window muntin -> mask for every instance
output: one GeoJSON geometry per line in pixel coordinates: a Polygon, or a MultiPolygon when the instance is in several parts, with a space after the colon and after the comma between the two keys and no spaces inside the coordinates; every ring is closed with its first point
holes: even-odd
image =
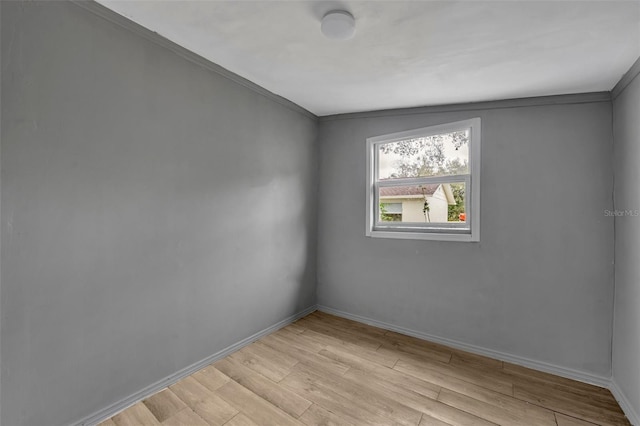
{"type": "Polygon", "coordinates": [[[367,139],[368,146],[367,235],[375,237],[479,241],[479,206],[480,118],[367,139]],[[397,204],[401,204],[401,213],[397,212],[397,204]],[[394,211],[388,210],[393,205],[394,211]]]}

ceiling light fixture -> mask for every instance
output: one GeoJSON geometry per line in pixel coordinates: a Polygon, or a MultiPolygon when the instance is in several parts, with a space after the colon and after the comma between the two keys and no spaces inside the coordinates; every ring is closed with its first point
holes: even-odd
{"type": "Polygon", "coordinates": [[[337,40],[346,40],[352,38],[355,32],[355,19],[349,12],[341,10],[335,10],[327,13],[323,18],[321,24],[321,31],[327,38],[337,40]]]}

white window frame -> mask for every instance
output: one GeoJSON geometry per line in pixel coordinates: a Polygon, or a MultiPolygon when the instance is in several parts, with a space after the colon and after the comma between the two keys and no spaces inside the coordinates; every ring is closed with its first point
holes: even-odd
{"type": "Polygon", "coordinates": [[[388,238],[476,242],[480,241],[480,173],[481,143],[481,121],[479,117],[466,120],[432,126],[396,133],[366,138],[367,153],[366,236],[378,238],[388,238]],[[469,174],[431,177],[407,178],[380,181],[378,175],[379,145],[411,139],[449,133],[470,129],[469,148],[469,174]],[[468,225],[456,224],[432,224],[382,223],[378,220],[379,186],[404,186],[425,184],[448,183],[465,182],[465,199],[468,225]]]}

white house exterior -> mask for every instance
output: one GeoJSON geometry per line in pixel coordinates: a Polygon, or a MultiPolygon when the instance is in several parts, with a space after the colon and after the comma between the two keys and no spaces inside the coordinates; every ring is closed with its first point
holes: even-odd
{"type": "Polygon", "coordinates": [[[422,222],[429,221],[433,223],[444,222],[448,222],[448,205],[456,205],[450,184],[434,184],[432,185],[410,186],[384,187],[380,188],[380,204],[384,205],[384,209],[387,215],[391,215],[398,216],[400,221],[405,222],[422,222]],[[426,220],[423,211],[425,197],[429,206],[429,212],[426,220]]]}

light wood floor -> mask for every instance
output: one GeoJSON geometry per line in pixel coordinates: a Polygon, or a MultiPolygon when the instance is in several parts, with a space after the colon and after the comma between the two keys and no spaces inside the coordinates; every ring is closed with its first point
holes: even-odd
{"type": "Polygon", "coordinates": [[[464,352],[319,312],[314,313],[253,343],[113,417],[101,425],[190,425],[197,426],[220,425],[424,425],[552,425],[556,426],[601,425],[629,425],[628,421],[608,390],[464,352]]]}

